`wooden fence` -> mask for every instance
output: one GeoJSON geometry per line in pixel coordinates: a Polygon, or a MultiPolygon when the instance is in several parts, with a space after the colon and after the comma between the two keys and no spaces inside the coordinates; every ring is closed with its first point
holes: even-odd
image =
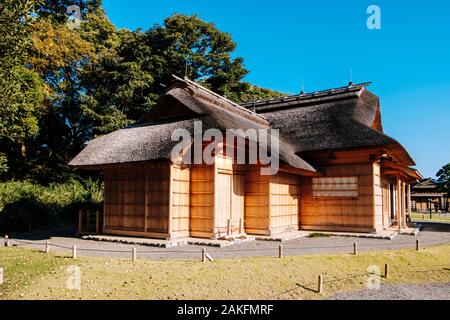
{"type": "Polygon", "coordinates": [[[81,210],[79,210],[78,225],[78,233],[83,234],[90,234],[95,233],[93,234],[98,234],[102,233],[103,227],[103,213],[98,211],[92,212],[88,210],[84,212],[81,210]]]}

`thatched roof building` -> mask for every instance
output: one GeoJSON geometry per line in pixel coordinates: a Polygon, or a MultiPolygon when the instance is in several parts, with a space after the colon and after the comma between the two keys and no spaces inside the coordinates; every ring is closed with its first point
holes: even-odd
{"type": "Polygon", "coordinates": [[[105,202],[103,231],[109,233],[164,238],[175,238],[188,236],[213,238],[250,234],[272,234],[301,229],[376,232],[396,224],[400,228],[406,226],[406,216],[409,207],[409,183],[421,178],[410,155],[400,143],[383,132],[379,97],[367,90],[367,83],[311,93],[249,103],[241,106],[189,80],[174,77],[174,80],[158,103],[146,117],[134,125],[92,140],[69,164],[75,168],[101,170],[105,172],[105,202]],[[201,120],[203,132],[209,129],[280,129],[279,150],[280,170],[274,176],[262,176],[259,170],[262,164],[236,165],[233,158],[222,152],[215,153],[215,163],[183,166],[171,161],[172,148],[179,142],[170,139],[174,129],[186,129],[192,137],[195,133],[193,124],[201,120]]]}

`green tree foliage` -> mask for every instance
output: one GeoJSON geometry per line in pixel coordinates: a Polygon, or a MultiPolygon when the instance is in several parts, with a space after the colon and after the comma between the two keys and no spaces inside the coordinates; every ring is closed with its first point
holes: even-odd
{"type": "Polygon", "coordinates": [[[439,170],[436,175],[437,175],[438,179],[437,181],[441,188],[446,191],[450,193],[450,163],[448,163],[439,170]]]}
{"type": "Polygon", "coordinates": [[[257,87],[243,81],[248,72],[244,66],[242,58],[233,58],[236,45],[230,35],[217,29],[214,24],[205,22],[195,16],[175,14],[145,31],[118,30],[108,19],[99,0],[5,0],[0,12],[1,60],[0,73],[0,84],[4,89],[0,95],[0,172],[6,178],[34,178],[46,183],[53,181],[64,180],[73,175],[66,163],[83,148],[85,142],[95,137],[129,125],[143,117],[155,105],[174,74],[188,77],[237,102],[244,102],[277,96],[279,93],[257,87]],[[78,5],[81,21],[79,27],[73,28],[68,25],[68,10],[73,5],[78,5]]]}
{"type": "Polygon", "coordinates": [[[77,212],[81,209],[100,210],[103,199],[103,184],[92,180],[88,179],[83,181],[75,180],[70,180],[63,183],[53,183],[47,186],[41,185],[27,181],[18,181],[0,182],[0,233],[8,231],[30,231],[37,228],[46,228],[71,225],[74,225],[77,220],[77,212]]]}
{"type": "Polygon", "coordinates": [[[42,109],[42,104],[44,97],[44,83],[37,73],[29,67],[29,51],[32,45],[28,35],[30,31],[32,18],[29,14],[36,3],[34,0],[3,0],[0,7],[0,129],[0,173],[4,173],[10,170],[18,172],[27,162],[27,154],[26,141],[36,135],[39,130],[38,120],[42,109]]]}

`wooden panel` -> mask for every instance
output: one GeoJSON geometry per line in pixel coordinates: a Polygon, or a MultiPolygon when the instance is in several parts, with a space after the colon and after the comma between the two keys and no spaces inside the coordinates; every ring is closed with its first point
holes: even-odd
{"type": "Polygon", "coordinates": [[[194,237],[212,237],[214,233],[214,166],[201,165],[197,165],[191,167],[190,174],[191,179],[190,190],[191,191],[190,198],[190,234],[194,237]]]}
{"type": "Polygon", "coordinates": [[[308,177],[300,177],[300,223],[302,229],[311,229],[318,230],[322,229],[342,231],[350,230],[355,231],[375,231],[374,224],[374,171],[372,164],[360,164],[358,165],[345,165],[325,166],[321,168],[325,176],[330,177],[357,176],[359,184],[358,189],[358,197],[352,198],[321,198],[313,197],[312,188],[312,178],[308,177]]]}
{"type": "Polygon", "coordinates": [[[216,192],[217,192],[216,212],[216,218],[215,227],[219,237],[223,236],[228,235],[228,220],[231,219],[231,205],[232,196],[231,198],[232,188],[232,174],[227,174],[220,173],[216,176],[217,178],[217,184],[218,188],[216,192]]]}
{"type": "Polygon", "coordinates": [[[171,238],[187,237],[190,235],[190,168],[182,168],[172,164],[171,173],[171,190],[172,194],[171,201],[171,238]]]}
{"type": "Polygon", "coordinates": [[[244,232],[242,225],[244,217],[245,183],[245,176],[239,172],[240,166],[234,165],[232,159],[223,155],[217,155],[215,160],[215,188],[216,192],[215,199],[215,210],[216,214],[215,225],[215,236],[219,238],[225,236],[238,235],[244,232]]]}
{"type": "Polygon", "coordinates": [[[232,198],[232,202],[231,223],[231,230],[232,234],[237,234],[245,231],[240,229],[244,220],[245,206],[245,176],[241,174],[233,174],[232,198]]]}
{"type": "Polygon", "coordinates": [[[261,176],[259,167],[253,166],[246,172],[245,181],[245,229],[247,233],[252,234],[266,235],[270,234],[269,200],[269,176],[261,176]]]}
{"type": "Polygon", "coordinates": [[[373,166],[373,176],[374,198],[374,211],[373,224],[374,228],[378,231],[382,230],[384,228],[383,221],[383,196],[381,180],[381,169],[378,164],[374,163],[373,166]]]}
{"type": "Polygon", "coordinates": [[[105,232],[119,231],[123,234],[133,235],[137,232],[144,235],[150,233],[167,233],[168,222],[169,174],[169,166],[160,164],[153,167],[150,164],[146,166],[124,167],[116,167],[111,169],[105,170],[105,198],[104,202],[105,222],[104,228],[105,232]]]}
{"type": "Polygon", "coordinates": [[[383,225],[385,228],[389,227],[391,223],[390,222],[390,201],[391,203],[390,196],[390,182],[388,178],[384,177],[383,176],[381,180],[382,196],[382,201],[383,225]]]}
{"type": "Polygon", "coordinates": [[[298,177],[294,175],[285,173],[278,173],[277,175],[271,176],[270,187],[270,233],[274,234],[287,231],[298,230],[299,226],[299,198],[298,177]]]}

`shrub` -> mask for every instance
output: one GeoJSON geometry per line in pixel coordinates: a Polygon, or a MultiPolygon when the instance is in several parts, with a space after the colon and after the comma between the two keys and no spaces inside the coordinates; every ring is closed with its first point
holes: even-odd
{"type": "Polygon", "coordinates": [[[65,183],[51,184],[47,186],[40,185],[29,181],[12,181],[0,183],[0,232],[13,231],[29,231],[40,228],[52,228],[62,226],[74,226],[77,220],[77,213],[79,209],[101,210],[103,199],[102,194],[103,184],[96,181],[88,179],[89,180],[71,180],[65,183]]]}

